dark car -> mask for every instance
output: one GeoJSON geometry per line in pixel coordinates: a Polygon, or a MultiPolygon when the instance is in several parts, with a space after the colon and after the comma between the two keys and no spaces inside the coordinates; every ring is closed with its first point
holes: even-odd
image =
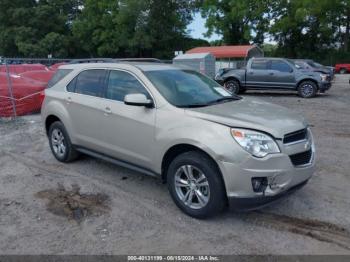
{"type": "Polygon", "coordinates": [[[322,73],[308,70],[304,70],[299,67],[291,60],[280,58],[268,58],[251,58],[247,63],[246,67],[242,69],[220,69],[216,76],[215,80],[223,85],[226,89],[228,91],[235,94],[246,91],[248,89],[290,90],[296,90],[301,97],[308,98],[315,96],[319,92],[323,93],[331,87],[329,75],[322,73]]]}
{"type": "Polygon", "coordinates": [[[303,69],[309,70],[322,73],[327,74],[330,76],[330,80],[332,80],[334,79],[335,71],[334,67],[326,66],[325,66],[310,59],[297,59],[293,60],[296,65],[303,69]]]}

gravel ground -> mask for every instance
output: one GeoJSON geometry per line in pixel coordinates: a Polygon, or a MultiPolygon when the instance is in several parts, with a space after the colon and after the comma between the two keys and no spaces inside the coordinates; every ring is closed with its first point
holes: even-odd
{"type": "Polygon", "coordinates": [[[0,121],[0,254],[350,254],[350,177],[349,173],[350,131],[350,87],[348,82],[349,76],[338,75],[332,88],[328,93],[312,99],[301,99],[293,93],[288,94],[248,92],[246,96],[255,96],[287,107],[303,114],[310,121],[315,138],[317,150],[317,170],[310,182],[302,189],[289,197],[262,210],[245,213],[226,212],[210,220],[197,220],[184,215],[173,203],[164,184],[157,179],[139,174],[103,161],[85,156],[72,164],[62,164],[56,161],[52,155],[38,115],[23,117],[14,122],[0,121]]]}

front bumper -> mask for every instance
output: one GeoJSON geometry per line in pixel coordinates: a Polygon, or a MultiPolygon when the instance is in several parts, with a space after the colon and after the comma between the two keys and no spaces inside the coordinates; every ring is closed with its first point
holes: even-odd
{"type": "Polygon", "coordinates": [[[319,87],[320,92],[324,92],[330,89],[332,84],[330,83],[332,82],[322,82],[319,87]]]}
{"type": "Polygon", "coordinates": [[[271,154],[263,158],[258,158],[250,156],[236,163],[222,161],[218,161],[219,166],[223,175],[228,199],[233,209],[253,209],[251,207],[262,206],[283,196],[293,191],[306,183],[311,177],[315,168],[315,152],[314,145],[312,140],[303,140],[297,143],[285,144],[279,143],[282,152],[277,154],[271,154]],[[292,157],[296,154],[304,155],[304,152],[311,152],[311,155],[307,163],[303,163],[293,162],[292,157]],[[258,178],[263,178],[266,182],[265,187],[260,191],[254,191],[252,180],[258,178]]]}
{"type": "Polygon", "coordinates": [[[258,209],[264,207],[273,203],[276,202],[300,189],[307,184],[308,180],[305,181],[290,188],[289,189],[278,194],[273,196],[265,196],[249,198],[231,197],[228,198],[228,201],[230,209],[234,210],[243,211],[248,211],[258,209]]]}

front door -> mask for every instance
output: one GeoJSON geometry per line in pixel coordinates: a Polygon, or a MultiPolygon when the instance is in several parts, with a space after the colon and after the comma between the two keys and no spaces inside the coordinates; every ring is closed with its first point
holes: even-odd
{"type": "Polygon", "coordinates": [[[100,128],[104,131],[103,141],[107,149],[106,154],[110,155],[120,160],[144,167],[151,167],[152,158],[154,151],[154,143],[155,125],[156,109],[139,106],[126,105],[124,102],[125,95],[133,93],[140,93],[144,94],[151,99],[151,96],[142,83],[132,74],[126,71],[118,70],[111,70],[109,74],[103,105],[105,112],[103,116],[103,124],[100,128]]]}
{"type": "Polygon", "coordinates": [[[280,88],[294,88],[295,86],[295,74],[293,71],[293,69],[289,64],[282,60],[278,59],[274,60],[270,60],[270,73],[269,80],[271,87],[280,88]]]}

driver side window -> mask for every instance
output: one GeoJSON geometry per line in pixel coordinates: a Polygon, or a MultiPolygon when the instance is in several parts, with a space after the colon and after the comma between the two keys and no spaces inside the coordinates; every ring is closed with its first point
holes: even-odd
{"type": "Polygon", "coordinates": [[[275,60],[271,61],[271,70],[274,70],[282,72],[291,72],[292,68],[286,63],[283,61],[278,60],[275,60]]]}
{"type": "Polygon", "coordinates": [[[128,94],[132,94],[139,93],[146,95],[147,98],[151,98],[150,97],[147,91],[141,83],[134,76],[129,73],[122,71],[115,70],[111,70],[109,76],[107,88],[105,96],[108,99],[110,99],[123,102],[124,101],[124,97],[128,94]]]}

